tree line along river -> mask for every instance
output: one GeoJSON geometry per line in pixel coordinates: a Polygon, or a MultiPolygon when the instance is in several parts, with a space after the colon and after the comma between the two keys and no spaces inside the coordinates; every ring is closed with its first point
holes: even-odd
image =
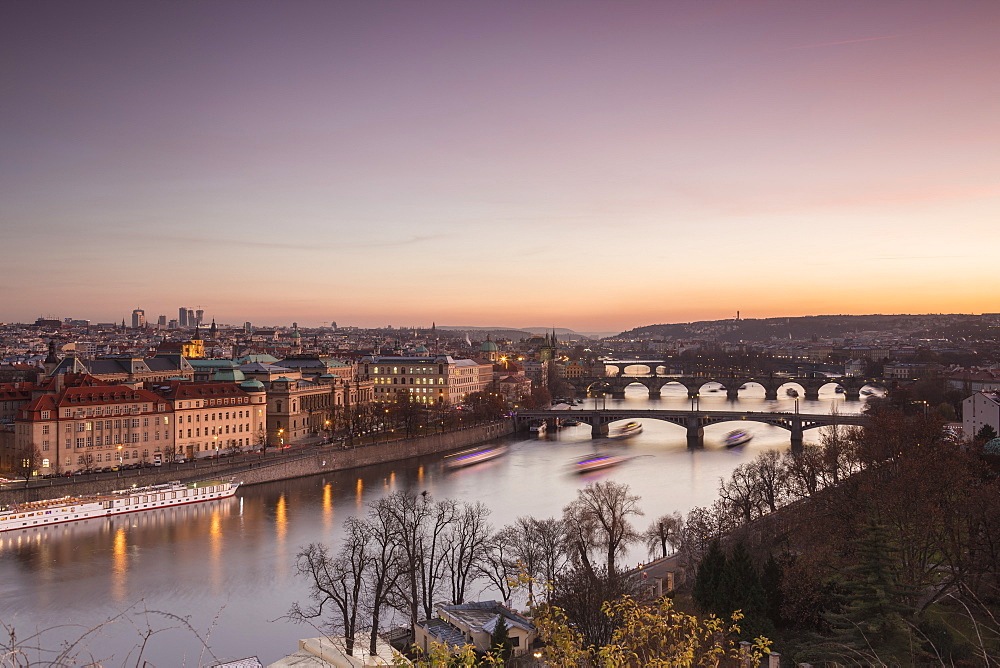
{"type": "MultiPolygon", "coordinates": [[[[294,576],[294,559],[301,546],[320,540],[335,548],[344,518],[365,513],[367,502],[398,489],[487,505],[496,530],[522,516],[556,517],[588,481],[611,479],[630,486],[646,515],[635,523],[640,531],[655,517],[713,503],[721,478],[762,451],[789,448],[788,431],[754,422],[738,424],[754,436],[748,444],[731,450],[721,446],[724,434],[735,427],[724,423],[706,428],[704,450],[688,451],[683,427],[648,419],[641,433],[624,441],[594,443],[586,424],[538,437],[521,434],[503,439],[510,446],[506,456],[463,469],[445,472],[439,455],[333,474],[245,487],[232,499],[0,534],[0,620],[22,639],[42,631],[41,645],[52,647],[75,638],[105,620],[123,614],[87,641],[95,657],[114,657],[106,663],[118,666],[141,639],[138,629],[149,623],[162,630],[151,637],[143,656],[157,666],[191,665],[256,655],[266,664],[297,649],[297,639],[319,635],[320,631],[282,619],[293,601],[306,601],[306,582],[294,576]],[[570,461],[599,447],[624,458],[618,467],[581,475],[570,468],[570,461]],[[212,654],[206,653],[196,633],[206,640],[212,654]],[[185,624],[160,612],[188,619],[185,624]]],[[[683,388],[667,387],[659,400],[649,400],[645,388],[631,385],[624,400],[607,400],[607,407],[684,409],[691,406],[683,388]]],[[[791,410],[795,400],[783,396],[775,402],[752,396],[753,387],[733,404],[721,393],[703,392],[700,409],[791,410]]],[[[846,402],[831,389],[817,401],[798,401],[801,412],[860,412],[864,402],[846,402]]],[[[634,565],[646,558],[645,550],[637,545],[622,563],[634,565]]],[[[493,598],[493,593],[474,586],[474,597],[493,598]]],[[[818,439],[819,432],[806,431],[806,441],[818,439]]]]}

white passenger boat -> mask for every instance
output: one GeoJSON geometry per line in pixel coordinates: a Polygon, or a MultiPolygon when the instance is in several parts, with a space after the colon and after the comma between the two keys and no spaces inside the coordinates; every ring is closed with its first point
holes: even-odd
{"type": "Polygon", "coordinates": [[[742,429],[738,429],[730,432],[724,437],[724,443],[726,447],[735,447],[747,443],[753,438],[752,434],[742,429]]]}
{"type": "Polygon", "coordinates": [[[634,421],[630,421],[621,427],[609,431],[608,438],[617,439],[624,439],[638,434],[642,432],[643,428],[641,423],[634,421]]]}
{"type": "Polygon", "coordinates": [[[536,434],[540,435],[544,435],[547,430],[547,425],[545,421],[537,421],[529,425],[529,431],[536,434]]]}
{"type": "Polygon", "coordinates": [[[70,496],[48,500],[29,502],[0,508],[0,532],[147,510],[194,503],[230,497],[234,495],[240,483],[226,480],[209,480],[193,483],[175,482],[153,486],[114,491],[109,493],[74,497],[70,496]]]}
{"type": "Polygon", "coordinates": [[[585,473],[615,466],[624,461],[624,458],[619,456],[600,453],[593,453],[574,460],[573,465],[575,469],[578,473],[585,473]]]}
{"type": "Polygon", "coordinates": [[[496,445],[465,450],[455,453],[446,456],[444,460],[444,468],[450,470],[456,469],[492,460],[501,456],[507,452],[507,446],[503,445],[496,445]]]}

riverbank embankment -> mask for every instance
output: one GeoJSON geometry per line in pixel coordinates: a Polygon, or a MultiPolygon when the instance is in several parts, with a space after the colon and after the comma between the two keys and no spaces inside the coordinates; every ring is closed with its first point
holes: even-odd
{"type": "Polygon", "coordinates": [[[268,452],[265,456],[250,454],[236,457],[197,462],[187,465],[122,472],[121,476],[108,475],[82,480],[56,479],[34,483],[28,488],[6,485],[0,492],[0,506],[74,495],[100,494],[134,486],[148,486],[178,480],[185,482],[216,478],[233,478],[245,485],[259,484],[369,466],[447,452],[473,446],[513,433],[514,425],[512,419],[414,438],[394,440],[355,447],[345,447],[338,444],[302,447],[287,453],[268,452]]]}

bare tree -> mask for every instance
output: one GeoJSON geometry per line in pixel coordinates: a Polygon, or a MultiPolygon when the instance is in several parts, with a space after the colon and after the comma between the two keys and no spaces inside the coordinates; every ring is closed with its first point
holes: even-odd
{"type": "Polygon", "coordinates": [[[788,478],[788,490],[790,494],[800,498],[808,497],[825,486],[824,472],[826,467],[821,449],[815,446],[805,446],[803,450],[797,453],[787,452],[783,455],[784,465],[788,478]]]}
{"type": "Polygon", "coordinates": [[[358,617],[365,592],[365,581],[372,556],[367,549],[371,533],[361,520],[349,517],[345,524],[346,534],[339,552],[334,558],[325,546],[313,542],[298,553],[296,560],[296,573],[308,579],[311,605],[303,609],[296,601],[289,612],[288,617],[295,621],[309,621],[317,619],[330,630],[338,630],[344,632],[347,654],[352,654],[359,626],[358,617]],[[324,619],[329,614],[330,618],[324,619]]]}
{"type": "Polygon", "coordinates": [[[679,513],[675,513],[668,515],[662,515],[651,524],[642,535],[650,557],[655,557],[658,552],[660,557],[666,557],[668,546],[675,549],[680,545],[681,539],[680,535],[683,525],[683,520],[679,513]]]}
{"type": "Polygon", "coordinates": [[[446,553],[450,578],[452,602],[456,604],[463,603],[470,580],[476,574],[475,565],[481,561],[485,555],[493,527],[487,522],[491,511],[480,501],[473,504],[463,504],[450,526],[447,536],[447,548],[446,553]]]}
{"type": "Polygon", "coordinates": [[[521,569],[518,559],[513,556],[514,547],[518,532],[514,527],[508,525],[490,537],[487,543],[481,560],[476,566],[477,575],[488,581],[500,594],[506,605],[510,605],[515,583],[521,569]]]}
{"type": "Polygon", "coordinates": [[[506,537],[510,544],[510,554],[514,561],[512,565],[515,570],[523,572],[528,578],[528,592],[529,600],[534,600],[534,586],[535,580],[545,577],[542,569],[543,557],[543,547],[539,540],[537,527],[538,521],[531,517],[523,516],[517,519],[515,524],[506,528],[506,537]]]}
{"type": "Polygon", "coordinates": [[[370,607],[370,635],[369,654],[375,656],[379,629],[383,611],[400,576],[400,549],[398,541],[398,529],[388,496],[369,505],[368,520],[361,525],[365,530],[367,543],[371,555],[368,578],[368,600],[370,607]]]}
{"type": "Polygon", "coordinates": [[[749,464],[740,464],[733,471],[728,482],[720,480],[719,498],[734,517],[738,517],[743,525],[753,520],[759,513],[760,497],[758,482],[751,472],[749,464]]]}
{"type": "Polygon", "coordinates": [[[565,525],[561,519],[549,518],[539,520],[532,518],[530,534],[531,538],[540,551],[541,562],[539,574],[544,583],[552,583],[564,572],[567,560],[565,534],[566,530],[565,525]]]}
{"type": "Polygon", "coordinates": [[[14,456],[12,464],[12,471],[15,475],[24,479],[26,485],[33,475],[37,474],[38,470],[43,458],[40,451],[37,446],[33,446],[29,445],[18,449],[14,456]]]}
{"type": "Polygon", "coordinates": [[[781,455],[774,450],[762,453],[748,465],[748,472],[750,476],[756,483],[756,489],[759,503],[766,507],[771,512],[775,512],[782,503],[786,494],[787,487],[785,483],[787,472],[783,464],[781,455]]]}
{"type": "Polygon", "coordinates": [[[426,492],[418,495],[398,491],[384,498],[385,509],[395,526],[395,537],[401,563],[401,577],[398,584],[398,591],[409,611],[411,624],[418,620],[418,615],[422,612],[425,618],[433,618],[433,606],[447,566],[444,556],[447,547],[445,533],[457,515],[457,503],[449,498],[436,504],[426,492]]]}
{"type": "Polygon", "coordinates": [[[617,575],[616,558],[625,552],[628,545],[641,539],[629,520],[629,516],[639,516],[643,514],[638,505],[639,497],[631,494],[629,486],[611,481],[589,483],[584,489],[578,491],[578,498],[564,508],[564,519],[570,539],[585,569],[596,578],[596,573],[589,553],[594,550],[603,550],[605,554],[605,564],[608,578],[614,579],[617,575]]]}

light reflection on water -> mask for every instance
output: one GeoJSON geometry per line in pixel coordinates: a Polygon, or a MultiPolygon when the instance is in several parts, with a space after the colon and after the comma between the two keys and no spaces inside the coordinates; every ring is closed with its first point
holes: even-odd
{"type": "MultiPolygon", "coordinates": [[[[344,517],[364,513],[366,503],[396,489],[486,503],[492,510],[492,523],[498,528],[522,515],[557,516],[587,481],[612,479],[629,484],[647,514],[637,522],[640,529],[658,515],[712,503],[721,478],[762,451],[789,448],[788,431],[747,420],[737,424],[755,436],[748,444],[731,450],[721,445],[724,434],[738,426],[730,423],[706,427],[704,451],[687,451],[684,428],[665,422],[645,419],[643,433],[624,441],[592,440],[587,424],[538,437],[515,436],[504,440],[509,446],[508,456],[446,473],[437,456],[340,473],[242,488],[237,498],[60,525],[17,533],[0,534],[0,620],[24,628],[44,628],[67,623],[92,624],[134,604],[191,618],[191,625],[203,634],[211,629],[211,645],[219,659],[257,655],[266,664],[294,651],[298,638],[319,635],[314,629],[296,626],[280,619],[294,600],[306,600],[305,584],[292,574],[297,549],[314,540],[335,546],[344,517]],[[627,458],[620,466],[581,476],[569,469],[570,460],[599,448],[627,458]]],[[[765,402],[762,389],[750,386],[734,404],[721,392],[702,391],[699,408],[706,410],[793,411],[796,402],[788,396],[765,402]]],[[[197,662],[199,645],[190,633],[179,631],[155,637],[145,657],[158,666],[197,662]]],[[[607,400],[608,407],[689,409],[685,389],[667,385],[660,399],[649,400],[645,388],[630,386],[623,400],[607,400]]],[[[135,630],[121,623],[106,630],[96,641],[101,656],[114,653],[122,659],[136,638],[135,630]]],[[[864,402],[848,402],[831,390],[816,401],[798,400],[800,412],[858,412],[864,402]]],[[[818,431],[805,431],[806,442],[818,440],[818,431]]],[[[628,561],[643,559],[643,551],[633,550],[628,561]]]]}

